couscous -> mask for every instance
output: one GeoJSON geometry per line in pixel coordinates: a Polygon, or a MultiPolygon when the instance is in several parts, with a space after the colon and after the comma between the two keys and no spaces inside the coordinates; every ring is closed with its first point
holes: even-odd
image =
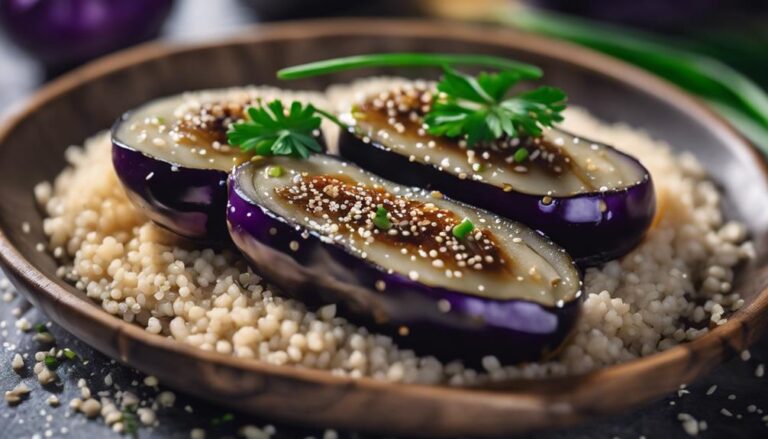
{"type": "MultiPolygon", "coordinates": [[[[118,134],[163,152],[166,162],[174,162],[166,144],[199,140],[204,133],[213,149],[188,150],[195,158],[222,162],[208,187],[213,195],[200,203],[205,221],[182,221],[170,214],[179,205],[158,209],[140,189],[150,183],[126,183],[126,170],[119,167],[110,133],[101,133],[66,151],[70,166],[51,183],[41,183],[34,192],[45,213],[46,247],[62,264],[58,272],[110,313],[158,334],[207,350],[276,364],[323,369],[335,374],[410,383],[465,385],[487,381],[580,373],[651,354],[694,339],[726,321],[728,314],[744,304],[733,290],[735,268],[755,254],[743,224],[725,219],[720,206],[721,195],[692,154],[675,155],[667,145],[630,126],[604,124],[578,108],[553,108],[563,119],[539,141],[534,128],[518,140],[505,130],[504,145],[480,138],[493,154],[467,152],[469,169],[456,168],[456,182],[425,190],[423,199],[403,187],[350,171],[354,165],[314,154],[327,147],[333,152],[340,134],[314,118],[312,103],[338,111],[341,122],[361,128],[343,117],[360,120],[360,102],[397,114],[370,131],[354,131],[361,144],[392,141],[392,133],[405,133],[408,119],[426,127],[412,136],[433,137],[431,113],[445,97],[432,84],[392,79],[377,79],[332,87],[325,93],[283,95],[276,89],[247,88],[185,95],[161,111],[153,107],[118,134]],[[398,341],[423,333],[423,322],[442,328],[467,328],[441,318],[440,314],[478,319],[479,314],[460,308],[454,294],[467,295],[486,310],[504,300],[550,310],[550,315],[513,329],[511,350],[530,342],[539,357],[518,358],[490,348],[474,361],[407,347],[398,341]],[[344,251],[381,269],[381,277],[363,279],[357,262],[344,284],[319,287],[317,297],[367,286],[366,295],[386,294],[395,277],[434,296],[435,318],[419,310],[412,326],[374,309],[376,300],[358,302],[371,319],[349,321],[352,300],[346,297],[327,305],[308,301],[307,271],[320,263],[303,254],[313,238],[321,245],[345,246],[344,251]],[[502,233],[490,224],[506,224],[515,212],[473,213],[443,201],[443,191],[460,198],[465,179],[496,188],[520,203],[535,196],[537,213],[522,222],[552,236],[553,242],[521,225],[502,233]],[[277,233],[274,225],[238,237],[239,221],[266,209],[259,191],[299,212],[281,214],[300,234],[277,253],[264,253],[276,261],[300,261],[290,276],[265,270],[257,255],[277,233]],[[283,145],[294,159],[244,158],[242,151],[259,152],[265,138],[246,136],[265,117],[283,113],[285,118],[304,116],[310,137],[284,131],[267,141],[283,145]],[[567,240],[535,222],[573,227],[573,215],[552,216],[550,206],[576,205],[594,201],[601,220],[582,230],[591,242],[598,235],[606,238],[596,246],[567,240]],[[553,318],[558,339],[532,338],[544,320],[553,318]],[[252,211],[233,203],[232,194],[242,196],[242,185],[254,184],[246,201],[257,200],[252,211]],[[227,220],[234,242],[246,256],[216,238],[227,220]],[[228,174],[228,165],[254,168],[244,181],[228,174]],[[319,160],[338,167],[314,177],[309,166],[319,160]],[[607,218],[619,218],[625,240],[605,225],[607,218]],[[524,270],[495,285],[493,277],[524,270]],[[272,98],[271,112],[253,109],[272,98]],[[527,245],[538,257],[526,256],[516,246],[527,245]],[[580,318],[563,318],[572,304],[580,318]],[[584,138],[592,139],[584,154],[578,153],[584,138]],[[287,285],[300,285],[304,296],[288,290],[287,285]],[[373,253],[382,244],[398,252],[373,253]],[[388,90],[379,103],[369,96],[388,90]],[[494,162],[496,156],[509,158],[506,165],[494,162]]],[[[454,173],[447,155],[434,163],[416,147],[405,160],[444,173],[454,173]]],[[[168,170],[140,168],[145,182],[170,178],[183,170],[172,164],[168,170]]],[[[454,147],[473,152],[471,131],[454,147]]],[[[481,316],[483,330],[496,328],[488,312],[481,316]]],[[[359,157],[351,160],[366,168],[379,169],[359,157]]]]}

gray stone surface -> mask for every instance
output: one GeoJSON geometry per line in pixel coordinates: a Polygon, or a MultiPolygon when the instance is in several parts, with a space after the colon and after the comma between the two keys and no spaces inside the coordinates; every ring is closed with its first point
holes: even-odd
{"type": "MultiPolygon", "coordinates": [[[[26,318],[32,325],[48,322],[45,317],[16,294],[10,302],[0,302],[0,343],[0,390],[7,391],[23,380],[33,389],[30,395],[14,408],[0,403],[0,438],[68,437],[73,438],[98,438],[121,437],[107,426],[102,419],[88,420],[81,414],[72,414],[67,405],[72,398],[79,397],[78,379],[85,378],[94,394],[106,390],[113,396],[117,392],[129,389],[150,403],[163,390],[143,385],[144,375],[127,367],[116,363],[91,349],[55,325],[49,328],[58,346],[71,348],[88,362],[66,362],[57,369],[59,377],[57,384],[41,387],[32,373],[33,355],[42,347],[33,338],[36,331],[22,332],[14,326],[18,318],[26,318]],[[28,355],[24,371],[20,376],[10,368],[11,359],[16,352],[28,355]],[[45,402],[52,393],[61,399],[61,405],[55,409],[45,402]],[[104,377],[110,374],[112,386],[105,384],[104,377]]],[[[768,388],[765,379],[755,377],[755,369],[759,363],[768,362],[768,340],[764,340],[751,350],[751,359],[746,362],[736,358],[717,369],[714,373],[677,395],[672,395],[641,410],[615,418],[598,420],[580,427],[528,436],[532,438],[567,439],[606,438],[637,439],[688,438],[677,417],[681,412],[707,422],[707,429],[698,436],[704,438],[768,438],[768,429],[759,412],[749,413],[747,407],[752,404],[768,413],[768,388]],[[719,386],[714,394],[708,397],[705,392],[713,385],[719,386]],[[723,407],[735,415],[729,418],[721,413],[723,407]]],[[[157,409],[159,426],[139,429],[138,436],[144,438],[188,438],[193,428],[205,429],[208,437],[235,437],[238,429],[247,423],[261,427],[271,423],[268,419],[258,419],[232,412],[234,420],[219,423],[229,411],[176,392],[176,401],[173,407],[157,409]]],[[[163,34],[170,39],[196,40],[235,32],[238,25],[254,19],[240,2],[229,0],[187,0],[179,3],[163,34]]],[[[30,92],[43,76],[42,69],[0,38],[0,113],[30,92]]],[[[323,437],[323,431],[276,424],[278,438],[323,437]]],[[[339,437],[358,437],[353,433],[343,433],[339,437]]]]}

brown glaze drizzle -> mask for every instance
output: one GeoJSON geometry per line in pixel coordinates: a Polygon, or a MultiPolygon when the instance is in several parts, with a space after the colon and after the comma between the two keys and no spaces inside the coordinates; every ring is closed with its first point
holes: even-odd
{"type": "Polygon", "coordinates": [[[370,97],[353,109],[353,114],[356,119],[365,121],[376,127],[383,127],[388,125],[397,132],[421,143],[433,142],[441,148],[465,151],[471,164],[476,164],[480,168],[494,166],[505,166],[513,172],[526,173],[532,167],[539,167],[554,175],[560,175],[570,169],[571,159],[564,148],[539,138],[530,137],[514,138],[505,138],[479,145],[472,149],[468,149],[464,141],[457,138],[438,137],[428,134],[425,129],[423,119],[426,113],[430,111],[434,93],[424,86],[415,85],[411,87],[397,87],[370,97]],[[527,148],[529,157],[521,163],[515,162],[514,155],[520,148],[527,148]]]}
{"type": "Polygon", "coordinates": [[[172,128],[172,133],[176,138],[178,143],[208,150],[208,152],[226,155],[238,155],[241,151],[228,145],[227,132],[231,124],[244,119],[246,107],[260,105],[255,99],[242,102],[211,102],[202,104],[198,112],[187,114],[177,120],[172,128]]]}
{"type": "Polygon", "coordinates": [[[369,186],[358,183],[346,176],[315,175],[301,177],[293,180],[291,185],[275,188],[276,195],[323,222],[330,222],[333,235],[346,234],[369,242],[373,240],[386,244],[396,250],[432,261],[433,266],[439,268],[467,268],[492,273],[510,270],[508,260],[490,232],[477,226],[466,238],[458,239],[453,235],[452,229],[463,220],[454,213],[433,204],[390,193],[379,185],[369,186]],[[388,211],[390,227],[381,228],[376,225],[374,219],[378,206],[382,206],[388,211]]]}

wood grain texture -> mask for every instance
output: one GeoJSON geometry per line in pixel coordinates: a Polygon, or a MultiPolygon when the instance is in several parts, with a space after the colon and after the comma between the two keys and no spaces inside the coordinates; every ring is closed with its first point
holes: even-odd
{"type": "MultiPolygon", "coordinates": [[[[238,409],[292,422],[409,435],[441,436],[456,435],[497,436],[574,423],[596,416],[630,409],[695,380],[728,356],[745,348],[762,333],[768,322],[768,271],[765,242],[768,235],[768,168],[760,156],[722,120],[676,88],[634,68],[583,49],[508,30],[416,21],[338,20],[260,26],[234,39],[212,44],[183,47],[154,44],[114,55],[82,68],[41,89],[17,114],[0,125],[0,259],[16,286],[57,323],[106,354],[156,376],[171,387],[238,409]],[[600,118],[646,128],[652,136],[668,140],[675,149],[695,152],[727,193],[727,213],[746,222],[757,244],[759,258],[741,272],[736,287],[748,302],[729,322],[696,341],[636,361],[571,378],[508,382],[489,388],[467,389],[391,384],[368,379],[347,379],[320,371],[277,366],[202,351],[149,333],[107,314],[83,294],[54,275],[56,264],[49,255],[35,251],[35,244],[45,241],[41,227],[42,218],[32,198],[32,188],[38,181],[51,179],[64,167],[63,149],[108,126],[120,113],[152,98],[193,89],[255,84],[277,84],[273,74],[279,67],[328,57],[382,51],[428,51],[482,53],[513,57],[540,65],[547,73],[547,81],[568,91],[573,103],[587,107],[600,118]],[[20,232],[24,220],[33,225],[30,235],[20,232]]],[[[360,71],[281,84],[288,87],[316,89],[376,71],[360,71]]],[[[431,75],[432,71],[386,71],[390,74],[431,75]]]]}

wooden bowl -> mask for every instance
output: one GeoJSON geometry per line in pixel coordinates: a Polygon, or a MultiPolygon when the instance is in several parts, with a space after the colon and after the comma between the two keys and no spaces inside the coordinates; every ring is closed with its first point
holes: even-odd
{"type": "MultiPolygon", "coordinates": [[[[105,58],[45,86],[0,128],[0,258],[14,284],[55,322],[107,355],[156,376],[173,388],[243,411],[297,423],[408,435],[504,435],[576,423],[591,417],[628,410],[695,380],[729,355],[745,348],[766,326],[768,272],[765,241],[768,234],[768,173],[764,159],[725,123],[691,97],[647,73],[581,48],[508,30],[416,21],[340,20],[259,26],[233,39],[212,44],[189,46],[152,44],[105,58]],[[520,59],[544,67],[548,82],[566,89],[573,103],[586,107],[605,121],[625,121],[698,156],[727,194],[727,212],[745,222],[757,244],[759,257],[741,273],[737,287],[748,303],[725,324],[695,341],[658,354],[577,377],[510,382],[496,388],[474,389],[392,384],[373,380],[336,377],[321,371],[279,366],[207,352],[149,333],[104,312],[85,295],[55,276],[56,263],[48,254],[34,250],[37,243],[46,241],[31,190],[37,182],[51,179],[64,167],[63,149],[109,126],[119,114],[149,99],[188,90],[249,84],[276,84],[274,73],[280,67],[327,57],[385,51],[431,51],[496,54],[520,59]],[[30,234],[21,233],[21,224],[26,221],[33,226],[30,234]]],[[[357,72],[280,84],[300,88],[319,88],[371,72],[357,72]]]]}

